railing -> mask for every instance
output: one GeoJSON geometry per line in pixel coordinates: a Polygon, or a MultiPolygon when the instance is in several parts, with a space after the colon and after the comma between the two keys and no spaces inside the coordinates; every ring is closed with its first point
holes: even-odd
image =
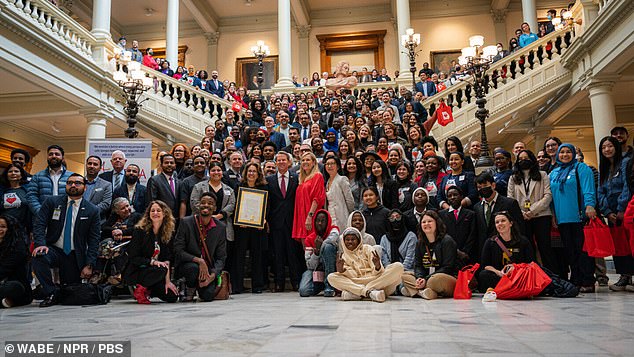
{"type": "MultiPolygon", "coordinates": [[[[232,103],[202,90],[198,88],[168,76],[144,66],[142,66],[142,70],[151,77],[155,79],[154,94],[182,107],[185,107],[201,115],[206,118],[210,118],[214,122],[218,119],[224,119],[226,111],[232,107],[232,103]]],[[[243,108],[239,114],[243,114],[247,108],[243,108]]]]}
{"type": "Polygon", "coordinates": [[[599,16],[608,6],[617,1],[629,1],[627,0],[595,0],[595,1],[598,5],[599,9],[598,12],[599,16]]]}
{"type": "MultiPolygon", "coordinates": [[[[352,91],[358,93],[363,90],[367,91],[369,89],[375,90],[381,88],[392,88],[397,89],[398,85],[395,81],[386,81],[384,82],[368,82],[360,83],[352,89],[352,91]]],[[[316,86],[310,86],[306,87],[296,87],[290,90],[279,91],[281,93],[295,93],[295,94],[316,92],[318,87],[316,86]]],[[[274,93],[278,93],[275,89],[271,88],[272,89],[262,89],[262,96],[267,97],[274,93]]],[[[248,90],[248,94],[257,94],[259,90],[255,89],[253,90],[248,90]]]]}
{"type": "Polygon", "coordinates": [[[20,18],[48,31],[61,42],[72,48],[75,52],[88,59],[92,59],[92,47],[96,41],[95,37],[87,30],[80,25],[74,20],[55,6],[46,0],[6,0],[9,4],[8,8],[12,8],[20,18]]]}
{"type": "MultiPolygon", "coordinates": [[[[555,56],[559,56],[571,43],[573,36],[573,32],[569,29],[565,29],[551,33],[491,65],[485,76],[485,82],[486,94],[490,88],[496,89],[524,74],[528,70],[533,70],[550,60],[555,56]]],[[[472,81],[469,79],[453,85],[422,102],[422,104],[426,109],[436,105],[442,100],[455,109],[462,108],[465,104],[470,103],[475,101],[475,91],[473,87],[472,81]]]]}

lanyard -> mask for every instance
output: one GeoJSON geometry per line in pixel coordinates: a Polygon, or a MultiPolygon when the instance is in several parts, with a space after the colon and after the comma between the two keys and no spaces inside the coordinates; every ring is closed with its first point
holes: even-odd
{"type": "Polygon", "coordinates": [[[527,197],[529,196],[529,192],[531,179],[525,180],[523,177],[522,179],[523,185],[525,189],[525,193],[527,197]]]}

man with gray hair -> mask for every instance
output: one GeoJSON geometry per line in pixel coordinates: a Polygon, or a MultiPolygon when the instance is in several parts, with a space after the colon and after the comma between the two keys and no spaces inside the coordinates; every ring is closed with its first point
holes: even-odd
{"type": "Polygon", "coordinates": [[[111,183],[113,193],[124,181],[124,168],[127,161],[126,156],[124,152],[120,150],[116,150],[112,152],[110,161],[113,168],[112,170],[104,172],[99,175],[100,178],[111,183]]]}

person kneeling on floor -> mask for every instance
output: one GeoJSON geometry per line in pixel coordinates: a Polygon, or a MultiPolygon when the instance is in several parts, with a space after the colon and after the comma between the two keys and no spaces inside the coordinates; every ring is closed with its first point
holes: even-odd
{"type": "Polygon", "coordinates": [[[393,263],[384,268],[380,258],[374,247],[362,243],[361,233],[355,228],[351,227],[343,231],[342,253],[338,256],[336,264],[337,271],[328,275],[327,280],[334,288],[342,291],[342,300],[359,300],[366,296],[376,302],[382,302],[393,293],[401,282],[401,277],[404,271],[403,265],[399,262],[393,263]]]}

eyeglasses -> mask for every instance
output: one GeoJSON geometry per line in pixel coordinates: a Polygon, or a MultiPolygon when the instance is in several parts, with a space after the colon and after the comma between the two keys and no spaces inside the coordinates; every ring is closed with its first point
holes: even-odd
{"type": "Polygon", "coordinates": [[[84,185],[84,182],[78,181],[68,181],[67,180],[66,185],[71,186],[80,186],[84,185]]]}

